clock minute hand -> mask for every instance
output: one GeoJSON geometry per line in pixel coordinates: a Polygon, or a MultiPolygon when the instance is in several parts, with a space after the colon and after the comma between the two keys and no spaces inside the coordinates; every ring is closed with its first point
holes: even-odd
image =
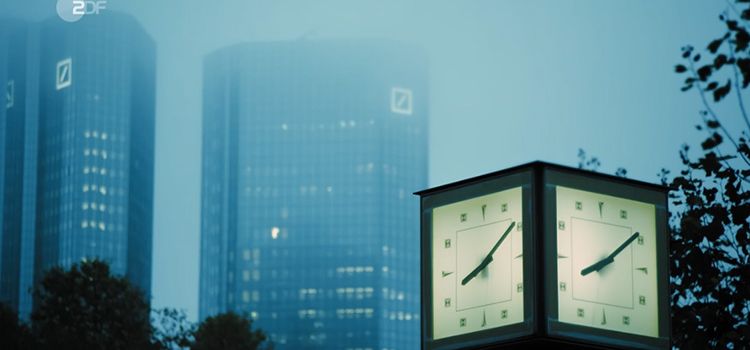
{"type": "Polygon", "coordinates": [[[515,225],[515,222],[512,222],[501,237],[498,240],[490,251],[487,255],[478,266],[467,275],[462,281],[462,285],[465,285],[475,277],[485,268],[493,261],[493,256],[495,252],[508,235],[512,230],[515,225]]]}
{"type": "Polygon", "coordinates": [[[613,251],[613,252],[603,259],[581,270],[581,275],[584,276],[592,272],[598,271],[605,267],[613,262],[615,257],[630,244],[639,236],[639,232],[635,232],[635,233],[613,251]]]}

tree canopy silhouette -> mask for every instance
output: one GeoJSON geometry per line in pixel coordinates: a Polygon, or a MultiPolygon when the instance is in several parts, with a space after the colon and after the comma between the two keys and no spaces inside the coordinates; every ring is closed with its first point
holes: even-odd
{"type": "Polygon", "coordinates": [[[680,155],[684,169],[670,182],[667,170],[661,170],[662,181],[672,187],[671,248],[671,268],[673,324],[673,343],[680,348],[720,348],[737,349],[750,347],[750,326],[747,321],[750,310],[750,161],[750,125],[743,94],[750,84],[750,0],[737,0],[734,4],[728,1],[728,9],[718,17],[725,24],[726,30],[702,50],[687,46],[682,49],[683,63],[675,66],[675,72],[686,76],[682,90],[695,92],[702,103],[701,122],[695,127],[707,136],[696,153],[687,144],[682,147],[680,155]]]}
{"type": "Polygon", "coordinates": [[[33,341],[29,327],[20,321],[15,311],[6,304],[0,303],[0,349],[9,350],[14,350],[29,349],[33,347],[33,341]]]}
{"type": "Polygon", "coordinates": [[[0,303],[0,349],[93,349],[138,350],[207,349],[257,349],[260,345],[270,348],[263,330],[251,330],[251,319],[231,312],[210,317],[198,325],[189,322],[184,312],[168,308],[152,310],[144,294],[125,278],[111,275],[109,267],[105,262],[94,260],[73,264],[69,270],[58,267],[49,269],[34,290],[36,306],[32,316],[32,329],[21,322],[10,307],[0,303]]]}
{"type": "Polygon", "coordinates": [[[73,265],[68,271],[58,267],[48,271],[33,292],[38,304],[32,314],[33,330],[41,349],[151,349],[152,330],[150,322],[150,308],[142,292],[129,283],[124,277],[112,276],[106,263],[97,260],[73,265]]]}
{"type": "Polygon", "coordinates": [[[264,333],[259,330],[252,331],[252,321],[247,317],[230,311],[226,313],[210,317],[204,320],[195,333],[195,341],[191,346],[191,350],[255,350],[264,342],[266,338],[264,333]]]}

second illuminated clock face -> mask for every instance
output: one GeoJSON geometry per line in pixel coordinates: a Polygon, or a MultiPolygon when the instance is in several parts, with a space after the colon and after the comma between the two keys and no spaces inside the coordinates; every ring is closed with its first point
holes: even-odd
{"type": "Polygon", "coordinates": [[[558,317],[561,322],[654,337],[658,336],[658,330],[656,237],[655,208],[652,204],[558,186],[556,190],[557,225],[558,317]]]}
{"type": "Polygon", "coordinates": [[[432,255],[432,308],[433,338],[438,339],[524,322],[523,308],[522,203],[522,189],[519,187],[439,207],[433,210],[432,255]]]}

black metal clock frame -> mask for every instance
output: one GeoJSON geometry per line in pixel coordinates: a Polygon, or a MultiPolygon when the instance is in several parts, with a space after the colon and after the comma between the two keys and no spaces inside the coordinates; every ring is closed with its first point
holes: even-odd
{"type": "Polygon", "coordinates": [[[622,348],[669,349],[671,332],[670,317],[667,215],[667,187],[543,162],[533,162],[511,168],[421,191],[414,193],[420,196],[421,228],[421,346],[423,350],[435,350],[467,348],[484,349],[524,347],[532,345],[553,345],[559,348],[622,348]],[[582,190],[605,194],[652,204],[656,207],[656,230],[659,336],[655,338],[559,322],[557,314],[557,268],[556,259],[547,258],[556,255],[556,194],[555,189],[557,185],[582,190]],[[432,210],[437,207],[520,186],[522,187],[523,213],[524,322],[437,340],[432,338],[432,289],[431,258],[432,210]]]}

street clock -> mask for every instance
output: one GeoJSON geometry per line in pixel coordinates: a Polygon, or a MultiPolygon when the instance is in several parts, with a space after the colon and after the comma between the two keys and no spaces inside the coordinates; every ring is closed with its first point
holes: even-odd
{"type": "Polygon", "coordinates": [[[662,349],[669,348],[669,322],[666,220],[666,189],[660,186],[539,162],[525,165],[418,192],[421,197],[422,325],[422,349],[486,348],[496,346],[543,344],[621,348],[636,347],[662,349]]]}

